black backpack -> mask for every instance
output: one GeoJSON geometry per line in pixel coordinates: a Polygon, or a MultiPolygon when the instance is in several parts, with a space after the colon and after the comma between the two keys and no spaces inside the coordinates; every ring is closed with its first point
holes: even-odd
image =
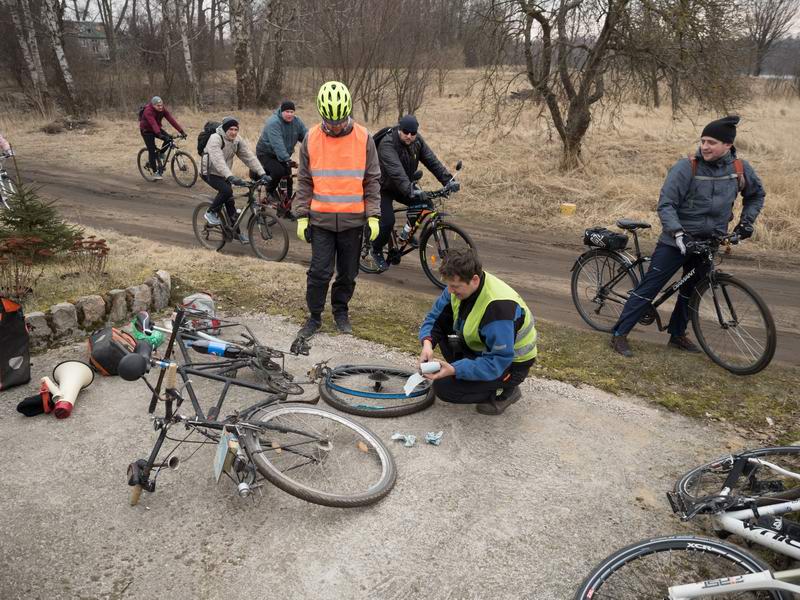
{"type": "Polygon", "coordinates": [[[120,360],[135,349],[136,341],[131,335],[119,329],[109,326],[92,333],[87,340],[89,352],[89,362],[95,370],[105,376],[117,375],[120,360]]]}
{"type": "Polygon", "coordinates": [[[11,387],[27,383],[30,379],[30,367],[29,336],[21,306],[8,298],[0,297],[0,390],[5,390],[11,387]]]}
{"type": "Polygon", "coordinates": [[[148,104],[144,104],[139,107],[139,108],[137,112],[138,120],[140,121],[142,120],[144,111],[147,105],[148,104]]]}
{"type": "MultiPolygon", "coordinates": [[[[222,123],[214,121],[209,121],[205,123],[202,131],[198,134],[197,143],[197,152],[202,158],[206,146],[210,137],[216,132],[216,130],[222,123]]],[[[220,136],[222,140],[222,149],[225,145],[224,137],[220,136]]]]}
{"type": "Polygon", "coordinates": [[[380,144],[381,140],[393,131],[394,127],[392,126],[382,128],[373,135],[373,139],[376,147],[380,144]]]}

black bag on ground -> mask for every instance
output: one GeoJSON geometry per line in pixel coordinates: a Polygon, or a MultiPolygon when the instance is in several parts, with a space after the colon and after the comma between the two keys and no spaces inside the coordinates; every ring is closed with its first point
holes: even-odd
{"type": "MultiPolygon", "coordinates": [[[[197,152],[202,158],[206,146],[211,135],[215,134],[217,129],[222,123],[214,121],[209,121],[205,123],[202,131],[198,134],[197,143],[197,152]]],[[[224,149],[225,142],[224,138],[222,138],[222,146],[224,149]]]]}
{"type": "Polygon", "coordinates": [[[0,297],[0,390],[5,390],[15,386],[24,384],[30,381],[30,360],[29,337],[22,308],[19,304],[7,298],[0,297]]]}
{"type": "Polygon", "coordinates": [[[100,374],[106,376],[117,375],[119,363],[124,356],[134,351],[136,340],[129,334],[119,329],[112,327],[107,327],[96,331],[89,336],[88,345],[90,357],[89,362],[100,374]]]}
{"type": "Polygon", "coordinates": [[[602,227],[594,227],[585,230],[583,243],[586,245],[611,250],[622,250],[626,248],[628,243],[628,236],[602,227]]]}

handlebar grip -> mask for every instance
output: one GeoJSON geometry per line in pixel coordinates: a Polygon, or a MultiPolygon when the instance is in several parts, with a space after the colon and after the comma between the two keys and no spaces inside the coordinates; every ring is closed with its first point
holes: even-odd
{"type": "Polygon", "coordinates": [[[134,381],[138,379],[148,372],[150,367],[150,356],[153,350],[151,344],[145,340],[139,340],[133,352],[123,357],[120,362],[118,368],[118,373],[125,381],[134,381]]]}

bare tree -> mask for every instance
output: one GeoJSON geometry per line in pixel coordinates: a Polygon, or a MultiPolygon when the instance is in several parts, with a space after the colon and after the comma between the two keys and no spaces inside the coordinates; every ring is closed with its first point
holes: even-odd
{"type": "Polygon", "coordinates": [[[201,104],[200,88],[195,73],[188,33],[187,10],[188,12],[187,0],[176,0],[174,3],[176,15],[175,24],[179,34],[183,51],[184,64],[190,91],[190,101],[192,108],[196,110],[201,104]]]}
{"type": "Polygon", "coordinates": [[[63,36],[63,30],[60,11],[61,5],[59,0],[42,0],[41,8],[43,17],[59,71],[64,82],[66,94],[64,99],[68,110],[77,113],[81,111],[82,107],[78,99],[78,93],[64,49],[62,40],[63,36]]]}
{"type": "Polygon", "coordinates": [[[774,43],[787,35],[800,8],[800,0],[747,0],[747,11],[746,26],[747,36],[752,48],[753,56],[753,65],[752,72],[753,76],[759,76],[762,72],[764,60],[770,51],[774,43]]]}
{"type": "Polygon", "coordinates": [[[49,91],[39,50],[29,0],[16,0],[9,3],[9,7],[19,46],[31,83],[31,89],[28,95],[38,111],[44,114],[49,104],[49,91]]]}
{"type": "Polygon", "coordinates": [[[236,74],[237,108],[241,109],[254,103],[255,93],[252,56],[250,51],[251,45],[251,39],[248,14],[249,3],[244,0],[230,0],[230,17],[234,54],[234,66],[236,74]]]}

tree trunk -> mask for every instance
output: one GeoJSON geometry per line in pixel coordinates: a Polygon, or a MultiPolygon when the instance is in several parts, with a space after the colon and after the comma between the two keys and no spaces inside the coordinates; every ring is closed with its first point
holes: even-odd
{"type": "Polygon", "coordinates": [[[49,91],[42,64],[28,0],[18,0],[18,7],[10,5],[10,11],[16,32],[18,42],[30,79],[32,88],[30,94],[31,99],[40,113],[44,114],[49,104],[49,91]],[[18,9],[22,10],[22,20],[19,14],[18,9]]]}
{"type": "Polygon", "coordinates": [[[245,0],[230,0],[229,5],[232,38],[234,49],[234,65],[236,74],[237,108],[241,109],[253,104],[253,95],[252,58],[250,52],[250,41],[249,28],[245,19],[246,11],[245,0]]]}
{"type": "Polygon", "coordinates": [[[80,114],[83,108],[80,104],[76,87],[63,46],[62,39],[63,33],[58,11],[59,7],[59,0],[42,0],[42,13],[56,59],[57,65],[64,81],[66,93],[64,100],[68,110],[76,114],[80,114]]]}
{"type": "Polygon", "coordinates": [[[653,104],[654,108],[659,108],[661,104],[660,94],[659,89],[659,83],[657,67],[655,63],[651,64],[650,79],[651,90],[653,95],[653,104]]]}
{"type": "Polygon", "coordinates": [[[201,106],[200,90],[195,73],[187,31],[188,26],[186,20],[186,0],[182,0],[175,3],[176,9],[176,14],[175,25],[180,36],[183,51],[184,63],[190,90],[190,103],[193,110],[197,110],[201,106]]]}

